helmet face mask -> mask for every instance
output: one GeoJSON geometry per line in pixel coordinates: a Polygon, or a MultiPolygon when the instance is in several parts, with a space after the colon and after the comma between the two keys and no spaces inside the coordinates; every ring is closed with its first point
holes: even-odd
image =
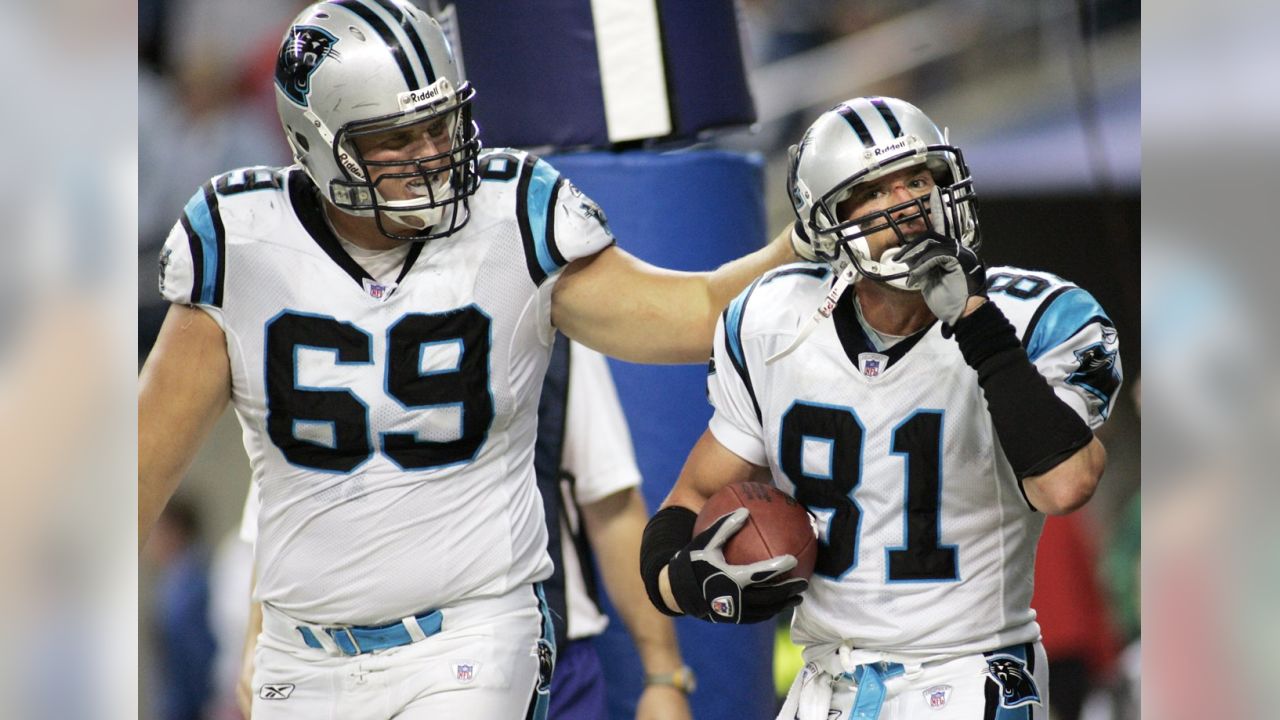
{"type": "Polygon", "coordinates": [[[325,199],[347,214],[373,218],[381,235],[398,240],[423,240],[448,236],[469,220],[468,198],[479,188],[478,161],[481,144],[470,112],[475,90],[462,78],[444,33],[433,19],[406,0],[319,2],[303,10],[286,33],[277,62],[276,81],[277,109],[294,156],[325,199]]]}
{"type": "Polygon", "coordinates": [[[848,100],[820,116],[793,150],[789,176],[789,188],[794,210],[813,240],[814,251],[839,273],[852,264],[859,274],[904,290],[918,289],[910,284],[906,265],[895,260],[918,242],[931,238],[960,243],[977,251],[980,240],[973,183],[960,150],[947,142],[946,136],[919,109],[898,99],[874,97],[848,100]],[[860,186],[917,165],[927,167],[935,183],[934,191],[885,208],[843,220],[839,208],[860,186]],[[896,235],[898,243],[874,257],[868,239],[886,230],[896,235]],[[922,219],[924,230],[906,228],[909,224],[922,219]]]}

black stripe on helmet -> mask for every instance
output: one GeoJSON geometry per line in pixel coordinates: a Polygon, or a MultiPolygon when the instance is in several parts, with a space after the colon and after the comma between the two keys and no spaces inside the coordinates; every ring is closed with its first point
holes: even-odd
{"type": "Polygon", "coordinates": [[[412,16],[402,11],[400,7],[389,0],[373,0],[393,16],[400,24],[401,28],[409,39],[426,75],[426,85],[432,85],[437,79],[426,49],[424,41],[412,16]]]}
{"type": "Polygon", "coordinates": [[[358,16],[376,32],[391,51],[402,73],[408,89],[414,90],[424,87],[419,81],[399,40],[392,29],[381,16],[365,3],[360,0],[333,0],[334,4],[346,8],[358,16]]]}
{"type": "Polygon", "coordinates": [[[873,98],[869,100],[877,110],[888,126],[890,131],[895,138],[903,135],[902,129],[895,115],[884,99],[880,98],[873,98]]]}
{"type": "Polygon", "coordinates": [[[871,147],[875,145],[875,142],[870,131],[865,123],[855,110],[846,105],[839,105],[836,111],[844,118],[857,134],[865,147],[871,147]]]}

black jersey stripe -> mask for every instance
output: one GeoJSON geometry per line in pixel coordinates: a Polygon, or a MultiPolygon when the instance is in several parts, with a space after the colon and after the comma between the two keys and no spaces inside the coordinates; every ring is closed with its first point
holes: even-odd
{"type": "Polygon", "coordinates": [[[555,237],[556,204],[559,193],[567,181],[562,174],[556,181],[549,195],[546,211],[546,241],[547,249],[553,261],[557,267],[564,267],[568,262],[558,248],[555,237]]]}
{"type": "Polygon", "coordinates": [[[359,17],[374,30],[391,51],[402,74],[408,90],[416,90],[423,86],[412,67],[403,46],[390,26],[374,9],[361,0],[334,0],[334,3],[351,11],[359,17]]]}
{"type": "Polygon", "coordinates": [[[396,19],[405,35],[410,41],[423,69],[426,79],[426,86],[436,82],[436,76],[425,47],[424,41],[413,18],[408,14],[403,12],[399,7],[389,0],[373,0],[382,7],[396,19]]]}
{"type": "Polygon", "coordinates": [[[192,279],[189,303],[194,305],[200,302],[201,286],[201,280],[203,276],[203,244],[198,234],[192,226],[185,212],[180,217],[180,222],[187,236],[189,250],[192,260],[192,279]]]}
{"type": "Polygon", "coordinates": [[[762,413],[746,362],[745,351],[742,346],[741,329],[747,305],[756,287],[762,283],[758,277],[741,296],[730,303],[723,313],[726,349],[732,366],[741,378],[751,400],[757,419],[762,422],[762,413]]]}
{"type": "Polygon", "coordinates": [[[900,124],[895,115],[884,99],[880,98],[872,98],[870,101],[877,110],[888,126],[893,137],[900,137],[903,133],[900,124]]]}
{"type": "Polygon", "coordinates": [[[1055,290],[1046,297],[1036,309],[1025,330],[1022,339],[1022,346],[1026,349],[1041,319],[1045,313],[1058,297],[1065,293],[1075,289],[1075,286],[1068,285],[1059,288],[1055,290]]]}
{"type": "Polygon", "coordinates": [[[215,307],[222,307],[225,281],[225,228],[220,216],[218,196],[211,180],[203,186],[204,194],[209,210],[214,230],[216,249],[216,257],[212,260],[215,264],[215,276],[212,303],[215,307]]]}
{"type": "Polygon", "coordinates": [[[866,147],[873,147],[875,143],[872,135],[866,124],[855,110],[847,105],[840,105],[836,111],[840,114],[852,128],[866,147]]]}
{"type": "Polygon", "coordinates": [[[535,284],[540,286],[547,276],[537,259],[534,236],[530,225],[528,209],[528,190],[533,174],[533,166],[537,163],[537,158],[530,157],[521,165],[516,193],[517,197],[517,205],[516,212],[519,230],[525,254],[526,265],[531,278],[535,284]]]}

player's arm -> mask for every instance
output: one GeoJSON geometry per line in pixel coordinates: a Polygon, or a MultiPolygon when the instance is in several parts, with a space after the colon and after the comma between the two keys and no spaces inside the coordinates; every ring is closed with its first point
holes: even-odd
{"type": "MultiPolygon", "coordinates": [[[[643,584],[635,569],[635,559],[640,553],[640,539],[648,518],[644,500],[637,487],[631,487],[582,506],[581,511],[588,538],[597,558],[607,592],[634,642],[646,675],[669,674],[678,671],[683,665],[672,622],[657,611],[646,599],[643,584]]],[[[691,715],[683,692],[670,685],[646,685],[637,707],[637,718],[660,718],[664,720],[687,720],[691,715]]]]}
{"type": "Polygon", "coordinates": [[[572,338],[607,355],[634,362],[661,363],[684,363],[705,362],[711,353],[712,338],[719,313],[748,284],[765,271],[798,259],[792,248],[790,228],[760,250],[726,264],[713,271],[700,273],[680,272],[654,267],[614,246],[570,264],[558,280],[552,295],[552,320],[556,327],[572,338]]]}
{"type": "Polygon", "coordinates": [[[1031,505],[1045,514],[1067,514],[1084,505],[1092,497],[1105,466],[1105,450],[1081,415],[1060,397],[1029,357],[1014,328],[996,304],[985,297],[985,267],[974,251],[954,243],[929,241],[904,260],[929,307],[953,333],[966,363],[976,371],[1001,446],[1031,505]]]}
{"type": "MultiPolygon", "coordinates": [[[[706,430],[694,446],[675,484],[661,505],[660,510],[673,507],[684,508],[696,516],[708,499],[721,489],[735,483],[750,482],[770,482],[769,469],[754,465],[739,457],[718,442],[710,430],[706,430]]],[[[659,577],[659,584],[663,599],[668,609],[679,612],[679,607],[672,594],[668,567],[664,567],[659,577]]]]}
{"type": "Polygon", "coordinates": [[[193,307],[175,304],[171,306],[151,352],[140,374],[138,408],[138,498],[139,546],[144,545],[152,528],[192,462],[201,444],[227,405],[231,389],[230,370],[223,330],[206,312],[193,307]]]}
{"type": "Polygon", "coordinates": [[[802,579],[777,579],[796,566],[796,559],[788,554],[745,565],[731,565],[725,560],[721,548],[748,520],[748,510],[742,507],[725,516],[694,537],[693,529],[699,509],[715,491],[732,483],[768,479],[767,470],[743,460],[723,446],[707,431],[695,446],[673,490],[645,528],[641,550],[641,574],[649,600],[665,615],[686,614],[713,622],[751,623],[764,621],[799,603],[808,583],[802,579]]]}

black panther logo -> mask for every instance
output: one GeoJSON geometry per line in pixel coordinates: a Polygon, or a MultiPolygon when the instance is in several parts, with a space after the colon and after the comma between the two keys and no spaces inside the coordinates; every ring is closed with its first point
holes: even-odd
{"type": "Polygon", "coordinates": [[[1005,708],[1014,708],[1031,703],[1040,703],[1041,699],[1033,677],[1027,672],[1025,663],[1021,660],[1007,655],[988,658],[988,675],[998,686],[1001,692],[1000,705],[1005,708]]]}
{"type": "Polygon", "coordinates": [[[555,651],[551,644],[545,639],[538,639],[536,649],[539,666],[539,675],[537,689],[538,694],[545,694],[549,693],[555,662],[555,651]]]}
{"type": "Polygon", "coordinates": [[[1106,349],[1102,343],[1096,343],[1082,350],[1076,351],[1075,355],[1079,363],[1077,370],[1067,377],[1067,382],[1079,386],[1096,396],[1106,403],[1119,387],[1121,381],[1116,368],[1116,351],[1106,349]]]}
{"type": "Polygon", "coordinates": [[[333,48],[338,38],[318,27],[294,26],[282,47],[277,60],[275,75],[276,84],[292,100],[303,107],[308,105],[307,97],[310,91],[310,77],[327,57],[339,57],[333,48]]]}

